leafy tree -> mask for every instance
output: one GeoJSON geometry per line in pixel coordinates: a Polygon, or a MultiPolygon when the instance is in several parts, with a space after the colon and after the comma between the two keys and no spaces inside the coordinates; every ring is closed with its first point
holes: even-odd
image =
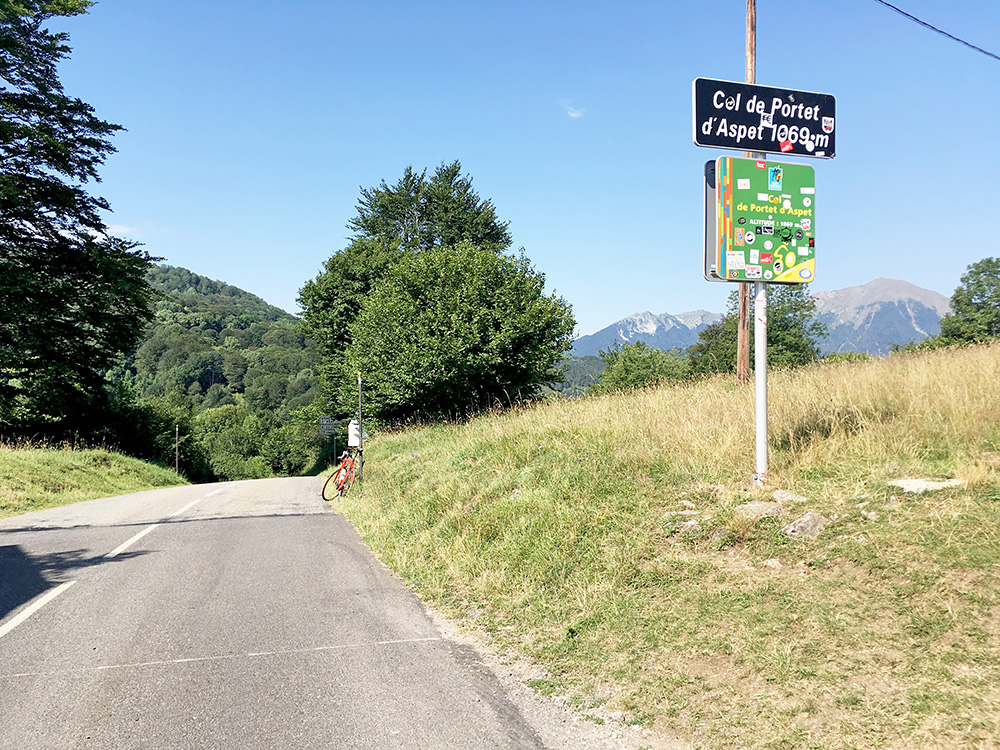
{"type": "MultiPolygon", "coordinates": [[[[826,334],[826,326],[816,320],[815,300],[808,295],[806,285],[773,285],[768,285],[767,344],[769,366],[782,367],[802,366],[819,358],[818,342],[826,334]]],[[[723,319],[700,332],[698,342],[689,348],[692,374],[701,374],[735,371],[736,359],[738,312],[738,294],[735,289],[729,296],[728,310],[723,319]]],[[[751,323],[750,342],[752,352],[754,344],[753,326],[751,323]]]]}
{"type": "Polygon", "coordinates": [[[474,246],[498,253],[510,248],[511,241],[506,222],[500,221],[491,202],[482,198],[473,190],[471,178],[462,175],[460,162],[439,166],[429,179],[425,171],[418,173],[408,166],[399,181],[390,186],[384,180],[375,188],[362,189],[356,216],[347,224],[352,233],[352,243],[326,261],[323,272],[300,290],[299,301],[303,309],[302,334],[318,343],[322,356],[321,374],[331,390],[352,379],[350,367],[345,366],[344,354],[351,340],[352,325],[358,316],[365,301],[391,269],[409,255],[468,242],[474,246]]]}
{"type": "Polygon", "coordinates": [[[605,393],[642,387],[665,381],[674,381],[683,379],[689,375],[689,364],[687,355],[676,349],[666,351],[650,346],[644,342],[638,341],[633,343],[623,345],[617,342],[607,349],[599,351],[599,356],[607,365],[599,377],[599,382],[589,389],[591,393],[605,393]]]}
{"type": "Polygon", "coordinates": [[[698,341],[688,349],[692,374],[697,375],[725,372],[734,372],[736,367],[738,324],[738,314],[734,308],[733,296],[730,294],[729,309],[722,319],[708,326],[698,333],[698,341]]]}
{"type": "Polygon", "coordinates": [[[271,468],[266,458],[261,453],[269,432],[269,418],[265,415],[255,414],[236,404],[230,404],[202,412],[194,419],[198,442],[207,455],[214,475],[224,480],[238,480],[271,476],[271,468]]]}
{"type": "Polygon", "coordinates": [[[77,234],[80,230],[105,231],[99,212],[108,209],[107,202],[86,193],[85,182],[98,179],[97,168],[114,149],[107,138],[122,127],[95,118],[92,107],[65,94],[57,76],[56,63],[69,54],[68,34],[47,32],[42,26],[53,17],[84,13],[90,2],[68,0],[51,2],[5,0],[0,6],[0,102],[2,106],[0,194],[0,239],[18,247],[28,238],[50,240],[62,233],[77,234]]]}
{"type": "Polygon", "coordinates": [[[499,221],[491,202],[480,198],[472,188],[472,179],[461,175],[461,164],[457,161],[447,165],[441,165],[429,180],[425,170],[418,175],[408,166],[402,178],[391,187],[383,180],[377,188],[362,189],[356,215],[347,226],[354,231],[354,240],[377,239],[385,246],[411,252],[455,245],[465,240],[478,247],[502,250],[510,248],[511,240],[506,224],[499,221]]]}
{"type": "MultiPolygon", "coordinates": [[[[819,358],[819,341],[827,334],[827,327],[816,319],[816,302],[808,293],[806,285],[770,285],[768,291],[767,334],[768,363],[776,367],[795,367],[808,364],[819,358]]],[[[751,345],[753,345],[753,333],[751,324],[751,345]]]]}
{"type": "Polygon", "coordinates": [[[985,258],[969,266],[950,300],[951,311],[941,320],[940,338],[946,343],[979,342],[1000,336],[1000,258],[985,258]]]}
{"type": "MultiPolygon", "coordinates": [[[[544,385],[559,381],[561,373],[556,369],[570,345],[575,320],[565,300],[543,294],[544,277],[532,269],[525,257],[515,258],[463,242],[456,247],[409,255],[397,264],[366,299],[351,329],[351,341],[344,354],[349,370],[366,374],[366,405],[372,416],[394,422],[417,419],[461,417],[482,408],[534,395],[544,385]]],[[[340,406],[350,413],[357,393],[345,383],[340,393],[340,406]]]]}
{"type": "Polygon", "coordinates": [[[376,239],[357,239],[345,249],[336,253],[326,262],[324,270],[315,280],[310,281],[300,290],[299,301],[303,309],[302,333],[307,337],[317,342],[322,355],[322,374],[327,383],[335,383],[342,379],[346,371],[341,368],[344,351],[350,341],[350,326],[359,313],[363,302],[390,268],[404,256],[400,250],[389,248],[376,239]]]}
{"type": "Polygon", "coordinates": [[[54,17],[84,13],[90,4],[84,0],[3,0],[0,4],[0,431],[56,433],[92,425],[94,416],[109,409],[112,396],[104,387],[103,374],[122,353],[134,347],[144,331],[152,295],[144,276],[151,259],[132,242],[107,237],[101,215],[108,203],[87,193],[87,182],[98,181],[98,168],[113,149],[108,138],[121,127],[98,119],[89,105],[65,94],[57,75],[56,64],[69,53],[66,34],[47,31],[43,26],[54,17]]]}

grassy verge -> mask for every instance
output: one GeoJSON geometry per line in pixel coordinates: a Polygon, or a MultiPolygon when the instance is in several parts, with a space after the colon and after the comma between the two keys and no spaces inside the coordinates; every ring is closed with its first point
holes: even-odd
{"type": "Polygon", "coordinates": [[[986,346],[775,373],[770,378],[770,474],[766,489],[749,487],[754,464],[752,388],[738,389],[728,379],[542,406],[455,426],[437,426],[379,438],[368,444],[364,494],[347,499],[345,508],[369,544],[431,603],[490,636],[497,647],[528,656],[548,671],[535,688],[570,694],[590,717],[621,711],[628,722],[657,726],[710,748],[996,747],[1000,731],[1000,402],[993,393],[1000,347],[986,346]],[[832,520],[816,540],[788,539],[779,529],[811,509],[832,520]],[[752,521],[736,509],[744,502],[769,499],[778,487],[798,495],[782,502],[781,517],[752,521]],[[959,478],[961,487],[907,496],[888,483],[898,477],[959,478]]]}
{"type": "Polygon", "coordinates": [[[101,449],[72,450],[41,447],[13,447],[0,444],[0,517],[91,499],[117,495],[153,488],[186,484],[185,480],[171,470],[101,449]]]}

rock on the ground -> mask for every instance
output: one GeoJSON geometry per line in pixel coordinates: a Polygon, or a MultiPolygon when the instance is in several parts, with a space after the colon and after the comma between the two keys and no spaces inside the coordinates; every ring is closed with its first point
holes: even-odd
{"type": "Polygon", "coordinates": [[[799,537],[803,537],[815,539],[826,525],[830,523],[829,519],[814,511],[810,511],[809,513],[784,527],[780,532],[785,535],[792,538],[799,537]]]}
{"type": "Polygon", "coordinates": [[[942,481],[938,481],[914,478],[906,478],[888,481],[889,485],[901,488],[904,492],[917,494],[930,491],[952,487],[961,486],[962,481],[958,479],[954,479],[942,481]]]}
{"type": "Polygon", "coordinates": [[[741,516],[749,520],[758,520],[769,517],[780,517],[782,509],[780,504],[775,502],[754,501],[747,503],[741,504],[734,509],[734,515],[741,516]]]}
{"type": "Polygon", "coordinates": [[[803,497],[786,490],[779,489],[774,492],[772,496],[775,501],[779,502],[806,502],[806,498],[803,497]]]}

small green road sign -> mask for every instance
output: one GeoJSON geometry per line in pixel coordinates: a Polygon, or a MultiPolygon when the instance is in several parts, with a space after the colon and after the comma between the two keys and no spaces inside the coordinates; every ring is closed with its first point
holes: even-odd
{"type": "Polygon", "coordinates": [[[815,272],[815,175],[812,166],[734,157],[720,157],[716,162],[716,202],[718,214],[717,250],[714,275],[729,282],[760,281],[770,283],[804,283],[813,281],[815,272]]]}

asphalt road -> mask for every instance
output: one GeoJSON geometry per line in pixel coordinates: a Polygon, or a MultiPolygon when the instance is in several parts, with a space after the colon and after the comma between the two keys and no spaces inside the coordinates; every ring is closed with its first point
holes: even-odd
{"type": "Polygon", "coordinates": [[[475,648],[446,635],[408,588],[371,555],[348,522],[320,499],[318,479],[302,478],[172,488],[95,501],[0,520],[0,748],[15,750],[78,748],[240,748],[607,748],[573,721],[532,714],[530,721],[508,685],[486,666],[475,648]]]}

